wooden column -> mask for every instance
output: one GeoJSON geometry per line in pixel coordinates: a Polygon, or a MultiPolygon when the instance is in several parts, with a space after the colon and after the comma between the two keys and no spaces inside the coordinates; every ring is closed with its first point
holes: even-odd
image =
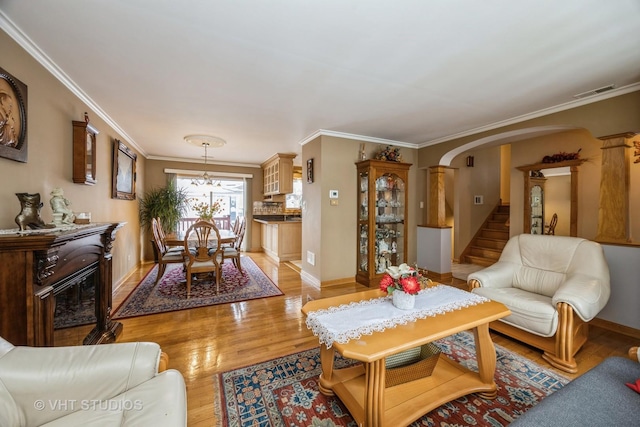
{"type": "Polygon", "coordinates": [[[429,206],[427,222],[427,226],[432,227],[446,227],[445,194],[445,171],[446,167],[438,165],[429,168],[429,206]]]}
{"type": "Polygon", "coordinates": [[[621,243],[630,241],[629,228],[629,198],[630,176],[630,149],[631,145],[628,140],[637,134],[631,132],[597,138],[603,141],[598,222],[598,232],[595,240],[621,243]]]}

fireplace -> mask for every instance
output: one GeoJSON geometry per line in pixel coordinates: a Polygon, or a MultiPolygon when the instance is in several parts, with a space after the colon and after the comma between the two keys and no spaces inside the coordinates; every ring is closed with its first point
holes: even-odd
{"type": "Polygon", "coordinates": [[[0,234],[0,335],[15,345],[55,346],[54,331],[65,327],[63,315],[83,315],[80,308],[85,307],[84,313],[94,314],[89,320],[91,329],[82,340],[82,344],[94,344],[114,342],[122,330],[122,324],[111,319],[112,299],[112,256],[111,251],[116,232],[124,223],[109,223],[78,226],[66,231],[36,233],[21,235],[0,234]]]}

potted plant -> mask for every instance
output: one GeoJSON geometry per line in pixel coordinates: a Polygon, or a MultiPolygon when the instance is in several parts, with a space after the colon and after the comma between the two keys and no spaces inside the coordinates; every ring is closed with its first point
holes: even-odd
{"type": "Polygon", "coordinates": [[[164,187],[160,187],[154,188],[144,193],[139,202],[139,215],[141,226],[148,230],[150,227],[153,218],[159,218],[165,233],[174,233],[177,229],[178,222],[187,212],[189,200],[186,188],[177,188],[175,184],[171,183],[164,187]]]}

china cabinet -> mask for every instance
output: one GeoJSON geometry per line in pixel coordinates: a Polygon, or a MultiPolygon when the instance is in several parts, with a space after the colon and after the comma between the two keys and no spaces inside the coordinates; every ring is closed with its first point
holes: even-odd
{"type": "Polygon", "coordinates": [[[531,178],[530,202],[531,204],[531,234],[544,234],[544,186],[545,178],[531,178]]]}
{"type": "Polygon", "coordinates": [[[411,164],[395,162],[374,160],[357,161],[358,181],[358,204],[357,267],[356,282],[376,288],[387,267],[400,264],[406,262],[407,244],[406,236],[408,231],[406,223],[408,198],[408,174],[411,164]]]}

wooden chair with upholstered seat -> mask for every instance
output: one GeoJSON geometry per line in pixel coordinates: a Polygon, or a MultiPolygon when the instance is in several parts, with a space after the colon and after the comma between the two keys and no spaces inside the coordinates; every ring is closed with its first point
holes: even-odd
{"type": "Polygon", "coordinates": [[[190,249],[185,254],[184,262],[186,277],[187,296],[190,295],[192,276],[199,273],[214,273],[216,282],[216,292],[218,292],[221,279],[221,273],[222,255],[221,240],[219,231],[213,222],[200,220],[189,227],[185,233],[184,242],[184,246],[190,249]]]}
{"type": "Polygon", "coordinates": [[[158,284],[166,270],[167,264],[176,263],[183,263],[184,259],[183,250],[179,249],[175,249],[169,250],[165,242],[164,233],[158,219],[154,218],[152,220],[152,230],[154,243],[158,256],[158,264],[159,268],[155,283],[158,284]]]}
{"type": "Polygon", "coordinates": [[[241,254],[241,247],[246,229],[246,220],[244,216],[241,216],[236,219],[237,226],[234,225],[236,229],[233,233],[237,236],[232,246],[227,246],[223,247],[223,263],[225,259],[231,259],[235,267],[242,273],[240,258],[241,254]]]}

